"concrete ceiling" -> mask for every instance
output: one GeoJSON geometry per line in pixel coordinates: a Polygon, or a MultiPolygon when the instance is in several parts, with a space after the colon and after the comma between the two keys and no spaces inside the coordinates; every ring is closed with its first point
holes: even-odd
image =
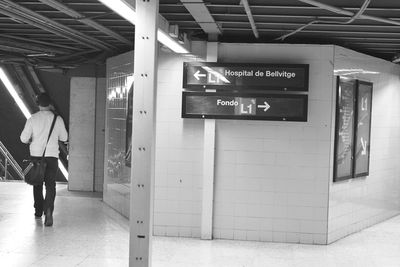
{"type": "MultiPolygon", "coordinates": [[[[192,1],[172,0],[160,0],[160,14],[166,18],[171,25],[177,25],[181,33],[185,32],[191,40],[207,40],[210,36],[207,28],[217,29],[217,39],[222,42],[302,43],[323,44],[335,44],[391,61],[396,56],[400,49],[400,1],[396,0],[260,0],[210,0],[202,2],[201,12],[189,11],[186,6],[192,1]],[[211,19],[215,26],[206,23],[211,19]],[[207,20],[202,22],[202,13],[207,20]]],[[[102,62],[106,57],[133,49],[134,26],[96,0],[0,0],[0,63],[26,63],[42,68],[62,67],[67,68],[89,62],[102,62]]]]}

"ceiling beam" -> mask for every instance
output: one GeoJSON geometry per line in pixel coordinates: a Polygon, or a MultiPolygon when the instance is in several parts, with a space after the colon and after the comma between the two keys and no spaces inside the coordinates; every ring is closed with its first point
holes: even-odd
{"type": "Polygon", "coordinates": [[[6,15],[10,17],[29,24],[47,31],[59,36],[72,40],[78,43],[94,49],[103,50],[109,50],[113,49],[110,46],[95,38],[82,34],[78,31],[72,29],[56,22],[48,18],[38,14],[32,11],[17,4],[10,0],[0,0],[0,13],[6,15]]]}
{"type": "Polygon", "coordinates": [[[251,26],[253,33],[257,39],[258,37],[259,39],[259,34],[257,30],[256,24],[255,23],[254,18],[251,11],[248,0],[241,0],[241,4],[242,4],[244,8],[251,26]]]}
{"type": "MultiPolygon", "coordinates": [[[[385,31],[390,29],[397,30],[400,28],[393,25],[382,25],[360,24],[350,24],[346,25],[342,24],[336,24],[332,23],[332,24],[325,23],[323,24],[312,24],[307,28],[333,28],[354,29],[352,28],[359,29],[372,29],[381,31],[382,32],[391,33],[394,31],[385,31]]],[[[289,26],[297,27],[305,24],[300,23],[268,22],[257,22],[259,29],[263,28],[267,28],[269,26],[282,29],[282,31],[291,30],[291,29],[287,27],[291,27],[289,26]],[[282,27],[287,26],[286,29],[282,27]]],[[[237,25],[247,25],[249,22],[241,21],[217,21],[222,24],[237,25]]],[[[362,30],[358,32],[363,32],[362,30]]],[[[181,26],[183,28],[185,27],[181,26]]]]}
{"type": "Polygon", "coordinates": [[[353,45],[360,45],[362,47],[368,46],[381,47],[391,47],[391,49],[395,49],[393,48],[396,47],[400,48],[400,43],[383,43],[365,42],[345,42],[346,44],[353,45]]]}
{"type": "MultiPolygon", "coordinates": [[[[317,1],[311,0],[298,0],[298,1],[312,5],[320,8],[323,9],[336,13],[352,17],[357,13],[340,8],[322,3],[317,1]]],[[[400,26],[400,22],[399,22],[384,18],[362,14],[357,18],[362,19],[366,19],[394,25],[400,26]]]]}
{"type": "MultiPolygon", "coordinates": [[[[385,32],[378,31],[380,32],[374,31],[376,32],[366,31],[361,32],[359,31],[342,31],[322,30],[304,30],[298,33],[299,34],[305,33],[310,34],[319,34],[323,33],[330,34],[334,34],[338,36],[343,35],[349,34],[353,35],[350,37],[352,37],[356,34],[363,36],[366,35],[387,35],[400,36],[400,32],[393,32],[389,33],[385,32]]],[[[234,31],[241,32],[251,31],[251,29],[245,28],[238,28],[226,27],[225,26],[224,31],[236,32],[234,31]]],[[[281,33],[283,29],[258,29],[260,33],[261,32],[268,32],[281,33]]],[[[187,28],[195,30],[197,28],[187,28]]],[[[340,36],[343,37],[345,36],[340,36]]]]}
{"type": "Polygon", "coordinates": [[[53,47],[60,48],[68,50],[73,50],[78,51],[83,50],[75,47],[69,46],[68,46],[60,44],[56,44],[42,41],[36,40],[31,39],[33,38],[26,38],[10,35],[4,34],[0,34],[0,38],[7,38],[16,40],[24,42],[28,44],[30,43],[32,44],[36,44],[45,45],[48,47],[53,47]]]}
{"type": "Polygon", "coordinates": [[[91,19],[86,17],[78,12],[59,2],[54,0],[39,0],[39,1],[52,7],[57,10],[62,12],[77,20],[78,21],[98,30],[99,31],[116,39],[120,41],[125,44],[130,45],[132,44],[132,42],[115,32],[96,22],[91,19]]]}
{"type": "Polygon", "coordinates": [[[29,95],[29,100],[31,104],[36,103],[36,96],[39,92],[38,90],[33,87],[31,82],[27,76],[24,70],[23,65],[19,64],[13,64],[9,67],[12,67],[14,71],[16,78],[16,79],[20,81],[19,85],[22,85],[22,88],[21,88],[24,93],[26,92],[29,94],[23,94],[26,95],[24,96],[29,95]]]}
{"type": "MultiPolygon", "coordinates": [[[[290,5],[254,5],[253,3],[252,8],[257,9],[269,9],[267,10],[276,9],[280,10],[287,9],[296,9],[313,10],[318,11],[321,9],[320,8],[316,6],[312,6],[290,5]]],[[[216,4],[206,3],[206,6],[212,8],[221,8],[238,9],[242,9],[236,4],[216,4]]],[[[368,7],[368,10],[373,11],[377,11],[388,12],[386,11],[396,12],[400,11],[400,8],[391,6],[391,7],[382,8],[378,7],[368,7]]],[[[351,10],[358,11],[360,7],[355,7],[343,6],[341,8],[346,10],[353,11],[351,10]]],[[[176,7],[176,4],[164,4],[160,3],[160,8],[164,7],[168,7],[172,8],[176,7]]]]}
{"type": "Polygon", "coordinates": [[[13,45],[1,44],[0,42],[0,50],[10,52],[21,54],[32,53],[34,53],[41,52],[36,50],[26,48],[22,48],[16,47],[13,45]]]}
{"type": "MultiPolygon", "coordinates": [[[[302,19],[306,20],[315,19],[316,17],[317,16],[305,15],[289,15],[283,14],[279,15],[275,14],[253,14],[254,19],[255,18],[272,18],[293,19],[302,19]]],[[[242,17],[246,19],[247,15],[243,13],[214,13],[213,16],[216,17],[242,17]]],[[[172,17],[186,16],[184,17],[190,16],[186,13],[164,13],[166,14],[162,14],[167,17],[170,22],[173,23],[177,20],[172,17]]],[[[347,16],[318,16],[318,19],[335,20],[347,20],[350,18],[347,16]]],[[[388,17],[387,19],[394,21],[400,21],[400,18],[388,17]]],[[[257,25],[259,22],[258,20],[257,25]]]]}
{"type": "Polygon", "coordinates": [[[43,45],[16,41],[15,39],[1,37],[0,35],[0,43],[1,45],[12,46],[18,48],[25,49],[37,52],[53,54],[53,53],[60,54],[66,54],[70,53],[71,50],[65,50],[51,47],[43,45]]]}
{"type": "MultiPolygon", "coordinates": [[[[365,28],[372,29],[370,28],[383,29],[399,29],[399,27],[394,25],[386,25],[388,24],[383,25],[361,24],[351,24],[347,25],[341,24],[336,24],[332,23],[332,24],[325,23],[323,24],[314,24],[309,26],[309,28],[316,27],[338,27],[347,28],[351,27],[358,28],[365,28]]],[[[259,28],[263,28],[259,26],[274,26],[278,27],[287,26],[295,26],[293,27],[304,25],[303,23],[277,22],[256,22],[259,28]]],[[[224,20],[218,20],[217,22],[220,24],[245,25],[243,26],[248,25],[248,21],[236,21],[230,20],[232,21],[224,20]]],[[[180,20],[178,21],[174,21],[174,23],[179,24],[197,25],[197,23],[193,21],[180,20]]],[[[186,26],[182,25],[179,27],[183,28],[186,26]]],[[[281,29],[283,30],[287,30],[286,27],[285,29],[281,29]]]]}
{"type": "Polygon", "coordinates": [[[354,37],[350,36],[352,37],[334,37],[337,39],[341,39],[345,41],[349,40],[350,41],[352,42],[352,40],[356,41],[373,42],[399,42],[400,40],[399,38],[381,37],[366,37],[368,36],[362,37],[354,37]]]}
{"type": "Polygon", "coordinates": [[[183,5],[189,12],[205,33],[213,35],[220,35],[222,32],[220,28],[216,23],[214,19],[210,13],[203,0],[180,0],[183,5]]]}
{"type": "MultiPolygon", "coordinates": [[[[97,2],[90,3],[86,2],[76,2],[74,3],[69,3],[69,5],[80,6],[93,6],[102,7],[103,5],[101,3],[97,2]]],[[[38,4],[37,2],[33,1],[20,1],[19,4],[24,5],[33,5],[37,6],[38,4]]]]}
{"type": "MultiPolygon", "coordinates": [[[[304,30],[300,32],[311,33],[328,33],[339,34],[344,33],[344,34],[348,33],[355,34],[364,34],[368,35],[372,34],[381,35],[392,35],[396,36],[400,35],[400,32],[394,32],[376,31],[380,29],[373,31],[366,29],[364,31],[346,30],[338,31],[340,30],[319,29],[316,29],[312,30],[304,30]]],[[[274,32],[282,32],[294,30],[289,28],[285,29],[281,28],[266,28],[258,27],[258,31],[261,32],[265,32],[269,31],[274,32]]],[[[224,31],[229,31],[234,32],[236,31],[241,32],[246,31],[250,31],[251,29],[247,27],[243,27],[239,28],[232,26],[224,26],[224,31]]],[[[195,26],[180,26],[181,29],[186,30],[199,30],[199,26],[193,25],[195,26]]],[[[366,38],[368,38],[367,35],[366,38]]]]}

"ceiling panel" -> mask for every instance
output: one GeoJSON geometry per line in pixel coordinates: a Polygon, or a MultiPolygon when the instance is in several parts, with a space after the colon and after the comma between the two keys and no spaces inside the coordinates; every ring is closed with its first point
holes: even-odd
{"type": "MultiPolygon", "coordinates": [[[[375,17],[374,19],[359,18],[347,24],[351,17],[297,0],[248,0],[259,35],[259,39],[254,36],[248,17],[240,0],[208,0],[203,2],[222,32],[217,39],[222,42],[296,43],[325,44],[336,44],[391,61],[400,51],[400,0],[371,0],[363,15],[375,17]],[[296,30],[312,22],[302,30],[296,30]]],[[[10,38],[14,38],[17,45],[12,57],[28,58],[28,62],[39,67],[41,60],[45,61],[47,67],[50,60],[57,66],[74,66],[73,57],[69,62],[57,61],[57,53],[49,53],[50,57],[28,57],[29,52],[25,51],[24,44],[39,44],[44,51],[47,46],[49,51],[56,47],[65,49],[71,53],[93,51],[104,57],[97,57],[101,61],[107,57],[133,49],[134,33],[134,26],[96,0],[53,0],[79,13],[81,17],[73,17],[38,0],[0,0],[0,58],[0,62],[8,61],[6,45],[10,38]],[[107,31],[84,22],[85,18],[107,29],[107,31]],[[33,18],[27,15],[32,12],[33,18]]],[[[181,32],[185,32],[192,40],[207,40],[208,36],[179,0],[160,0],[159,12],[172,24],[178,25],[181,32]]],[[[355,14],[359,11],[365,0],[319,0],[318,2],[355,14]]]]}
{"type": "MultiPolygon", "coordinates": [[[[255,24],[259,34],[259,39],[254,36],[248,17],[240,0],[235,1],[229,0],[210,0],[205,2],[209,11],[222,30],[219,41],[226,42],[252,42],[275,43],[291,43],[334,44],[343,46],[391,61],[399,51],[397,46],[392,44],[393,40],[397,40],[400,36],[400,0],[371,0],[362,14],[379,18],[368,19],[361,17],[349,23],[345,24],[351,19],[350,15],[339,13],[306,3],[300,0],[248,0],[255,24]],[[383,21],[379,19],[384,19],[392,21],[383,21]],[[288,35],[285,39],[279,38],[288,35]],[[305,28],[297,31],[301,27],[305,28]]],[[[187,11],[183,10],[179,0],[160,0],[160,13],[169,20],[170,24],[176,24],[193,39],[207,39],[207,34],[203,32],[187,11]]],[[[317,2],[356,14],[366,1],[362,0],[321,0],[317,2]]]]}

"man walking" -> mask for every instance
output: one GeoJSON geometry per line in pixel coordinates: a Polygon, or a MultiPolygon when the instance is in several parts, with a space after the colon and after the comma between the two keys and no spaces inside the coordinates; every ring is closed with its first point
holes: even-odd
{"type": "Polygon", "coordinates": [[[40,218],[45,212],[45,226],[53,226],[53,217],[52,217],[56,192],[56,183],[55,181],[58,169],[59,146],[58,141],[66,142],[68,138],[68,135],[62,118],[54,114],[51,110],[51,99],[47,94],[43,93],[37,97],[37,101],[40,111],[32,115],[27,121],[20,137],[21,141],[26,144],[30,144],[30,154],[32,159],[40,159],[45,151],[45,159],[47,164],[44,181],[46,189],[46,194],[44,199],[43,196],[43,184],[39,185],[33,186],[35,217],[40,218]],[[54,128],[50,137],[49,136],[50,129],[55,115],[56,117],[54,128]]]}

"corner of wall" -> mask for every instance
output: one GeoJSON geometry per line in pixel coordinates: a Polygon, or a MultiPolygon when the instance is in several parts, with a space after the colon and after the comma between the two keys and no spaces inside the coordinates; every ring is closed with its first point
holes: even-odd
{"type": "Polygon", "coordinates": [[[332,187],[333,177],[334,154],[335,123],[336,113],[336,81],[334,73],[335,64],[336,46],[332,46],[332,56],[330,61],[332,68],[331,74],[332,78],[331,85],[331,100],[332,98],[331,105],[331,125],[330,140],[331,146],[330,144],[329,161],[329,173],[328,190],[327,201],[328,205],[327,214],[327,228],[326,235],[327,244],[331,243],[330,242],[329,237],[330,219],[329,221],[330,205],[330,196],[332,187]]]}

